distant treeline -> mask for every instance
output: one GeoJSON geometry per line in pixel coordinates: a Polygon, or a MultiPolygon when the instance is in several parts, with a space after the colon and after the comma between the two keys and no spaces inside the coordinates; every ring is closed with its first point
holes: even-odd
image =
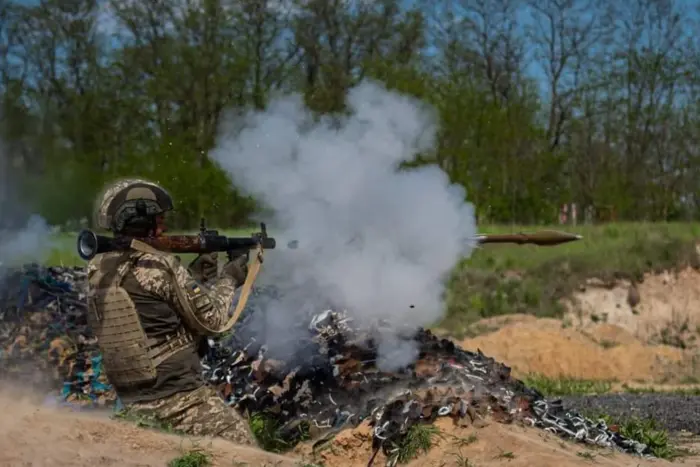
{"type": "Polygon", "coordinates": [[[194,227],[203,214],[218,226],[243,222],[255,203],[236,194],[225,175],[207,159],[223,114],[230,109],[264,108],[276,92],[301,92],[312,109],[320,114],[342,111],[347,90],[363,78],[371,78],[433,104],[442,121],[436,152],[422,155],[420,163],[438,163],[454,181],[465,186],[481,222],[554,223],[562,203],[576,203],[582,213],[609,213],[612,208],[618,220],[698,220],[698,181],[700,177],[700,37],[692,20],[697,2],[674,1],[518,0],[192,0],[43,0],[35,2],[0,0],[0,98],[3,139],[11,173],[22,178],[25,201],[55,224],[90,216],[94,196],[104,182],[120,176],[138,174],[161,181],[178,199],[177,227],[194,227]]]}

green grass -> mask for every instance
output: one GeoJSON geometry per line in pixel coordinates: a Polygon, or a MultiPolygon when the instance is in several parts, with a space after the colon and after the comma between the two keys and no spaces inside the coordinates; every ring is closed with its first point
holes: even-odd
{"type": "Polygon", "coordinates": [[[210,455],[202,450],[196,449],[195,450],[191,450],[184,453],[180,456],[172,460],[168,463],[168,467],[208,467],[212,465],[210,455]]]}
{"type": "Polygon", "coordinates": [[[183,434],[180,432],[172,428],[171,424],[164,423],[154,418],[141,413],[140,413],[126,409],[117,412],[112,415],[112,418],[133,423],[138,427],[176,434],[183,434]]]}
{"type": "Polygon", "coordinates": [[[425,424],[417,424],[410,427],[407,432],[394,447],[396,450],[389,460],[391,461],[395,459],[398,464],[404,464],[416,458],[420,455],[428,452],[432,446],[433,440],[435,436],[440,436],[440,432],[438,428],[433,425],[425,424]]]}
{"type": "Polygon", "coordinates": [[[622,421],[617,421],[607,415],[599,415],[588,418],[596,419],[603,419],[609,427],[616,430],[621,435],[627,438],[646,444],[655,457],[668,460],[680,457],[686,453],[676,447],[670,440],[668,432],[664,429],[659,427],[654,419],[648,418],[637,418],[633,417],[622,421]]]}
{"type": "Polygon", "coordinates": [[[261,447],[267,451],[279,453],[287,451],[293,447],[296,442],[309,439],[308,426],[305,422],[300,423],[296,429],[294,436],[280,436],[279,431],[280,427],[278,421],[273,414],[261,413],[254,413],[249,420],[249,425],[252,432],[261,447]],[[285,441],[285,438],[291,441],[285,441]]]}
{"type": "Polygon", "coordinates": [[[610,392],[612,388],[611,382],[570,378],[550,378],[540,375],[529,375],[522,380],[529,387],[535,389],[547,397],[574,395],[579,395],[602,394],[610,392]]]}

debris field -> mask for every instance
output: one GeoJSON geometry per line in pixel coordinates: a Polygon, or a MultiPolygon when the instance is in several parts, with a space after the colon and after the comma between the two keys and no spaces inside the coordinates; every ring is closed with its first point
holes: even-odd
{"type": "MultiPolygon", "coordinates": [[[[385,328],[357,329],[349,313],[327,310],[311,315],[292,336],[306,335],[284,359],[269,351],[269,346],[246,328],[251,326],[255,313],[247,313],[229,336],[209,341],[209,347],[202,359],[203,376],[232,408],[252,417],[259,416],[274,422],[275,437],[290,447],[301,441],[323,441],[344,429],[354,427],[368,420],[373,430],[373,449],[384,453],[392,464],[396,463],[399,443],[414,425],[434,422],[437,417],[452,417],[457,424],[471,424],[488,417],[502,423],[520,423],[537,427],[567,438],[647,457],[651,452],[646,445],[623,437],[600,420],[592,420],[566,410],[560,401],[547,399],[510,376],[510,368],[479,352],[470,352],[425,330],[398,333],[398,338],[416,349],[417,358],[409,365],[389,370],[378,364],[378,345],[385,328]]],[[[118,401],[103,371],[99,351],[86,323],[85,274],[83,269],[29,265],[19,270],[5,271],[0,288],[0,374],[36,387],[47,387],[65,404],[118,407],[118,401]]]]}

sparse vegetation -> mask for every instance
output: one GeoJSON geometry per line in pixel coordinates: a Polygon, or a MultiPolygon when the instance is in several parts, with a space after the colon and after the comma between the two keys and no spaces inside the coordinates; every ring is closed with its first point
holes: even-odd
{"type": "Polygon", "coordinates": [[[468,457],[466,457],[460,452],[454,454],[455,460],[456,465],[459,467],[474,467],[474,464],[470,461],[468,457]]]}
{"type": "Polygon", "coordinates": [[[173,429],[171,425],[160,421],[143,413],[136,412],[126,409],[114,413],[112,417],[116,419],[128,421],[134,423],[138,426],[143,428],[152,429],[169,433],[180,434],[178,431],[173,429]]]}
{"type": "Polygon", "coordinates": [[[585,395],[588,394],[601,394],[609,392],[612,388],[612,383],[607,381],[588,380],[571,378],[551,378],[541,375],[529,375],[522,381],[529,387],[537,390],[545,396],[585,395]]]}
{"type": "Polygon", "coordinates": [[[415,458],[422,453],[427,453],[431,447],[435,436],[441,436],[438,428],[433,425],[425,424],[418,424],[412,426],[398,444],[393,447],[395,451],[392,457],[392,461],[394,457],[399,464],[406,463],[415,458]]]}
{"type": "Polygon", "coordinates": [[[509,451],[503,451],[503,450],[494,458],[498,459],[506,459],[511,460],[515,458],[515,454],[513,452],[509,451]]]}
{"type": "Polygon", "coordinates": [[[168,463],[168,467],[207,467],[212,465],[211,460],[211,456],[207,453],[199,449],[194,449],[184,453],[180,456],[172,460],[168,463]]]}
{"type": "Polygon", "coordinates": [[[279,435],[280,426],[278,421],[272,416],[265,413],[257,413],[250,416],[249,425],[253,434],[260,445],[264,449],[271,452],[284,452],[293,447],[293,443],[288,442],[284,440],[285,438],[295,441],[302,441],[308,439],[308,426],[301,422],[296,428],[297,431],[296,436],[288,436],[283,437],[279,435]]]}
{"type": "Polygon", "coordinates": [[[681,456],[686,453],[671,443],[669,436],[668,431],[658,426],[657,422],[651,418],[641,418],[633,417],[623,420],[615,420],[611,416],[604,414],[596,414],[590,413],[584,415],[595,420],[600,419],[604,420],[609,427],[623,436],[647,445],[655,457],[666,459],[673,459],[681,456]]]}
{"type": "MultiPolygon", "coordinates": [[[[560,317],[564,310],[560,300],[580,288],[587,279],[595,277],[606,283],[621,279],[640,280],[645,273],[679,269],[686,266],[699,267],[700,263],[695,248],[695,240],[700,237],[700,224],[617,223],[597,226],[582,226],[570,229],[584,236],[581,241],[550,248],[531,246],[489,245],[475,251],[471,258],[464,260],[453,272],[447,297],[447,316],[441,325],[458,338],[474,333],[468,326],[482,318],[514,313],[524,313],[542,317],[560,317]]],[[[485,226],[480,229],[486,233],[497,233],[539,230],[546,227],[538,226],[526,227],[485,226]]]]}
{"type": "Polygon", "coordinates": [[[454,439],[452,443],[453,444],[459,448],[470,445],[474,443],[478,440],[478,438],[476,434],[470,434],[469,436],[465,437],[463,437],[453,436],[454,439]]]}

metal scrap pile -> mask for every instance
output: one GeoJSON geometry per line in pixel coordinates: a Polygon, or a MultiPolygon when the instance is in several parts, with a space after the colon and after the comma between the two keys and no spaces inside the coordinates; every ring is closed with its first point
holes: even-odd
{"type": "MultiPolygon", "coordinates": [[[[380,329],[366,330],[354,329],[352,320],[344,313],[326,311],[315,315],[302,325],[308,338],[294,344],[294,353],[288,353],[285,359],[273,358],[267,346],[251,337],[243,341],[254,314],[243,320],[232,337],[210,343],[209,354],[203,359],[204,375],[230,405],[247,414],[263,413],[272,415],[279,426],[275,435],[291,443],[298,441],[302,433],[315,439],[326,437],[344,428],[355,426],[368,419],[373,428],[375,450],[381,449],[391,458],[397,443],[413,424],[432,422],[436,417],[452,417],[459,423],[468,423],[489,416],[500,422],[519,421],[588,443],[645,455],[650,453],[645,445],[623,438],[605,425],[565,411],[557,401],[549,401],[510,376],[510,369],[479,352],[469,352],[422,329],[400,338],[417,349],[418,357],[410,366],[383,372],[377,363],[380,329]]],[[[85,322],[84,272],[80,269],[31,267],[5,277],[0,293],[0,371],[4,375],[21,373],[22,378],[39,374],[61,390],[65,401],[110,405],[116,400],[101,370],[100,356],[85,322]]]]}
{"type": "Polygon", "coordinates": [[[49,388],[60,391],[61,399],[68,403],[106,406],[114,403],[116,398],[102,371],[101,358],[96,342],[86,327],[85,272],[79,268],[42,267],[35,265],[27,265],[22,270],[0,275],[0,373],[4,378],[31,384],[35,388],[49,388]]]}

